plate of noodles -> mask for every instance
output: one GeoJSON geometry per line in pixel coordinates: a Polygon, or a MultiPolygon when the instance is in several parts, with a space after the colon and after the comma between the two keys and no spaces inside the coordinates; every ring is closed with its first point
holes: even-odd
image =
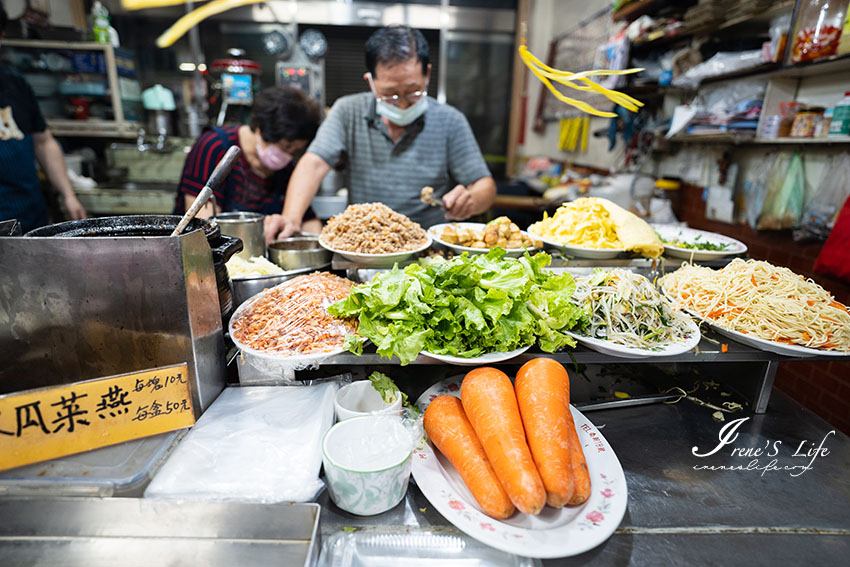
{"type": "Polygon", "coordinates": [[[684,309],[723,335],[755,348],[793,357],[827,356],[850,357],[850,315],[846,306],[834,300],[831,294],[813,281],[796,274],[787,268],[774,266],[767,262],[737,258],[720,270],[687,264],[658,280],[662,290],[677,308],[684,309]]]}
{"type": "Polygon", "coordinates": [[[664,245],[665,253],[670,256],[690,260],[702,261],[726,257],[732,255],[739,255],[745,253],[748,249],[745,244],[735,239],[716,233],[684,227],[669,225],[652,225],[664,245]]]}
{"type": "Polygon", "coordinates": [[[698,327],[691,317],[681,311],[675,310],[667,299],[663,297],[646,277],[624,269],[597,270],[591,275],[576,278],[576,288],[572,296],[574,302],[588,313],[588,324],[584,329],[566,332],[579,342],[592,349],[609,355],[624,358],[636,358],[670,356],[686,353],[697,346],[701,337],[698,327]]]}
{"type": "Polygon", "coordinates": [[[633,252],[652,258],[660,257],[664,250],[662,243],[650,226],[642,219],[607,199],[592,197],[584,197],[562,204],[551,217],[546,213],[541,221],[532,224],[528,229],[528,234],[559,250],[568,255],[582,258],[597,259],[611,259],[626,251],[633,252]]]}

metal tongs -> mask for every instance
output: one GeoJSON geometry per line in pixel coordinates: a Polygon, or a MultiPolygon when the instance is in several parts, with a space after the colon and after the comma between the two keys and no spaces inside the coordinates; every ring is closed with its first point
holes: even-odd
{"type": "Polygon", "coordinates": [[[230,172],[241,151],[239,147],[234,145],[229,148],[217,165],[207,181],[205,185],[181,219],[170,236],[177,236],[181,234],[186,227],[206,203],[212,195],[215,188],[218,187],[230,172]]]}

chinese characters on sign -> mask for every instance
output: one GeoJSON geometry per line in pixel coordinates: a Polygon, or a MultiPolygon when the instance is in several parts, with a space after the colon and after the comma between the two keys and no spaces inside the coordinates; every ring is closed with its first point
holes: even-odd
{"type": "Polygon", "coordinates": [[[187,374],[187,365],[183,364],[136,373],[29,391],[0,397],[0,470],[76,453],[194,425],[194,416],[187,374]]]}

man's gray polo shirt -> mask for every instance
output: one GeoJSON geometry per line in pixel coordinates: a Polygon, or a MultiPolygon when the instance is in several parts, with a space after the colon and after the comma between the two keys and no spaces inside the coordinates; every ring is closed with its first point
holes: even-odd
{"type": "Polygon", "coordinates": [[[468,185],[490,174],[466,117],[456,109],[430,98],[424,115],[409,125],[397,143],[393,142],[383,121],[375,112],[375,98],[367,92],[343,97],[336,101],[307,151],[315,153],[333,167],[341,161],[346,163],[346,180],[350,203],[381,202],[426,227],[446,221],[443,210],[423,204],[420,199],[421,187],[432,186],[437,196],[442,196],[457,184],[468,185]]]}

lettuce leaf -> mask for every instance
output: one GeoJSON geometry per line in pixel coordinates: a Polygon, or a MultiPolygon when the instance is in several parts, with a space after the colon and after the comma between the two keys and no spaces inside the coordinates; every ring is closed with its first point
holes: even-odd
{"type": "MultiPolygon", "coordinates": [[[[570,274],[555,275],[544,270],[552,258],[544,253],[518,258],[505,257],[504,249],[495,248],[485,255],[469,256],[465,254],[450,259],[430,258],[400,269],[396,266],[391,271],[380,273],[369,283],[353,287],[350,296],[329,306],[328,312],[338,317],[357,317],[359,321],[358,335],[370,339],[383,357],[398,356],[403,364],[408,364],[423,350],[445,355],[472,357],[495,351],[508,351],[530,345],[539,340],[543,350],[550,352],[576,344],[564,331],[586,323],[588,315],[569,300],[576,286],[570,274]]],[[[355,352],[362,348],[362,342],[347,338],[345,348],[355,352]]]]}

